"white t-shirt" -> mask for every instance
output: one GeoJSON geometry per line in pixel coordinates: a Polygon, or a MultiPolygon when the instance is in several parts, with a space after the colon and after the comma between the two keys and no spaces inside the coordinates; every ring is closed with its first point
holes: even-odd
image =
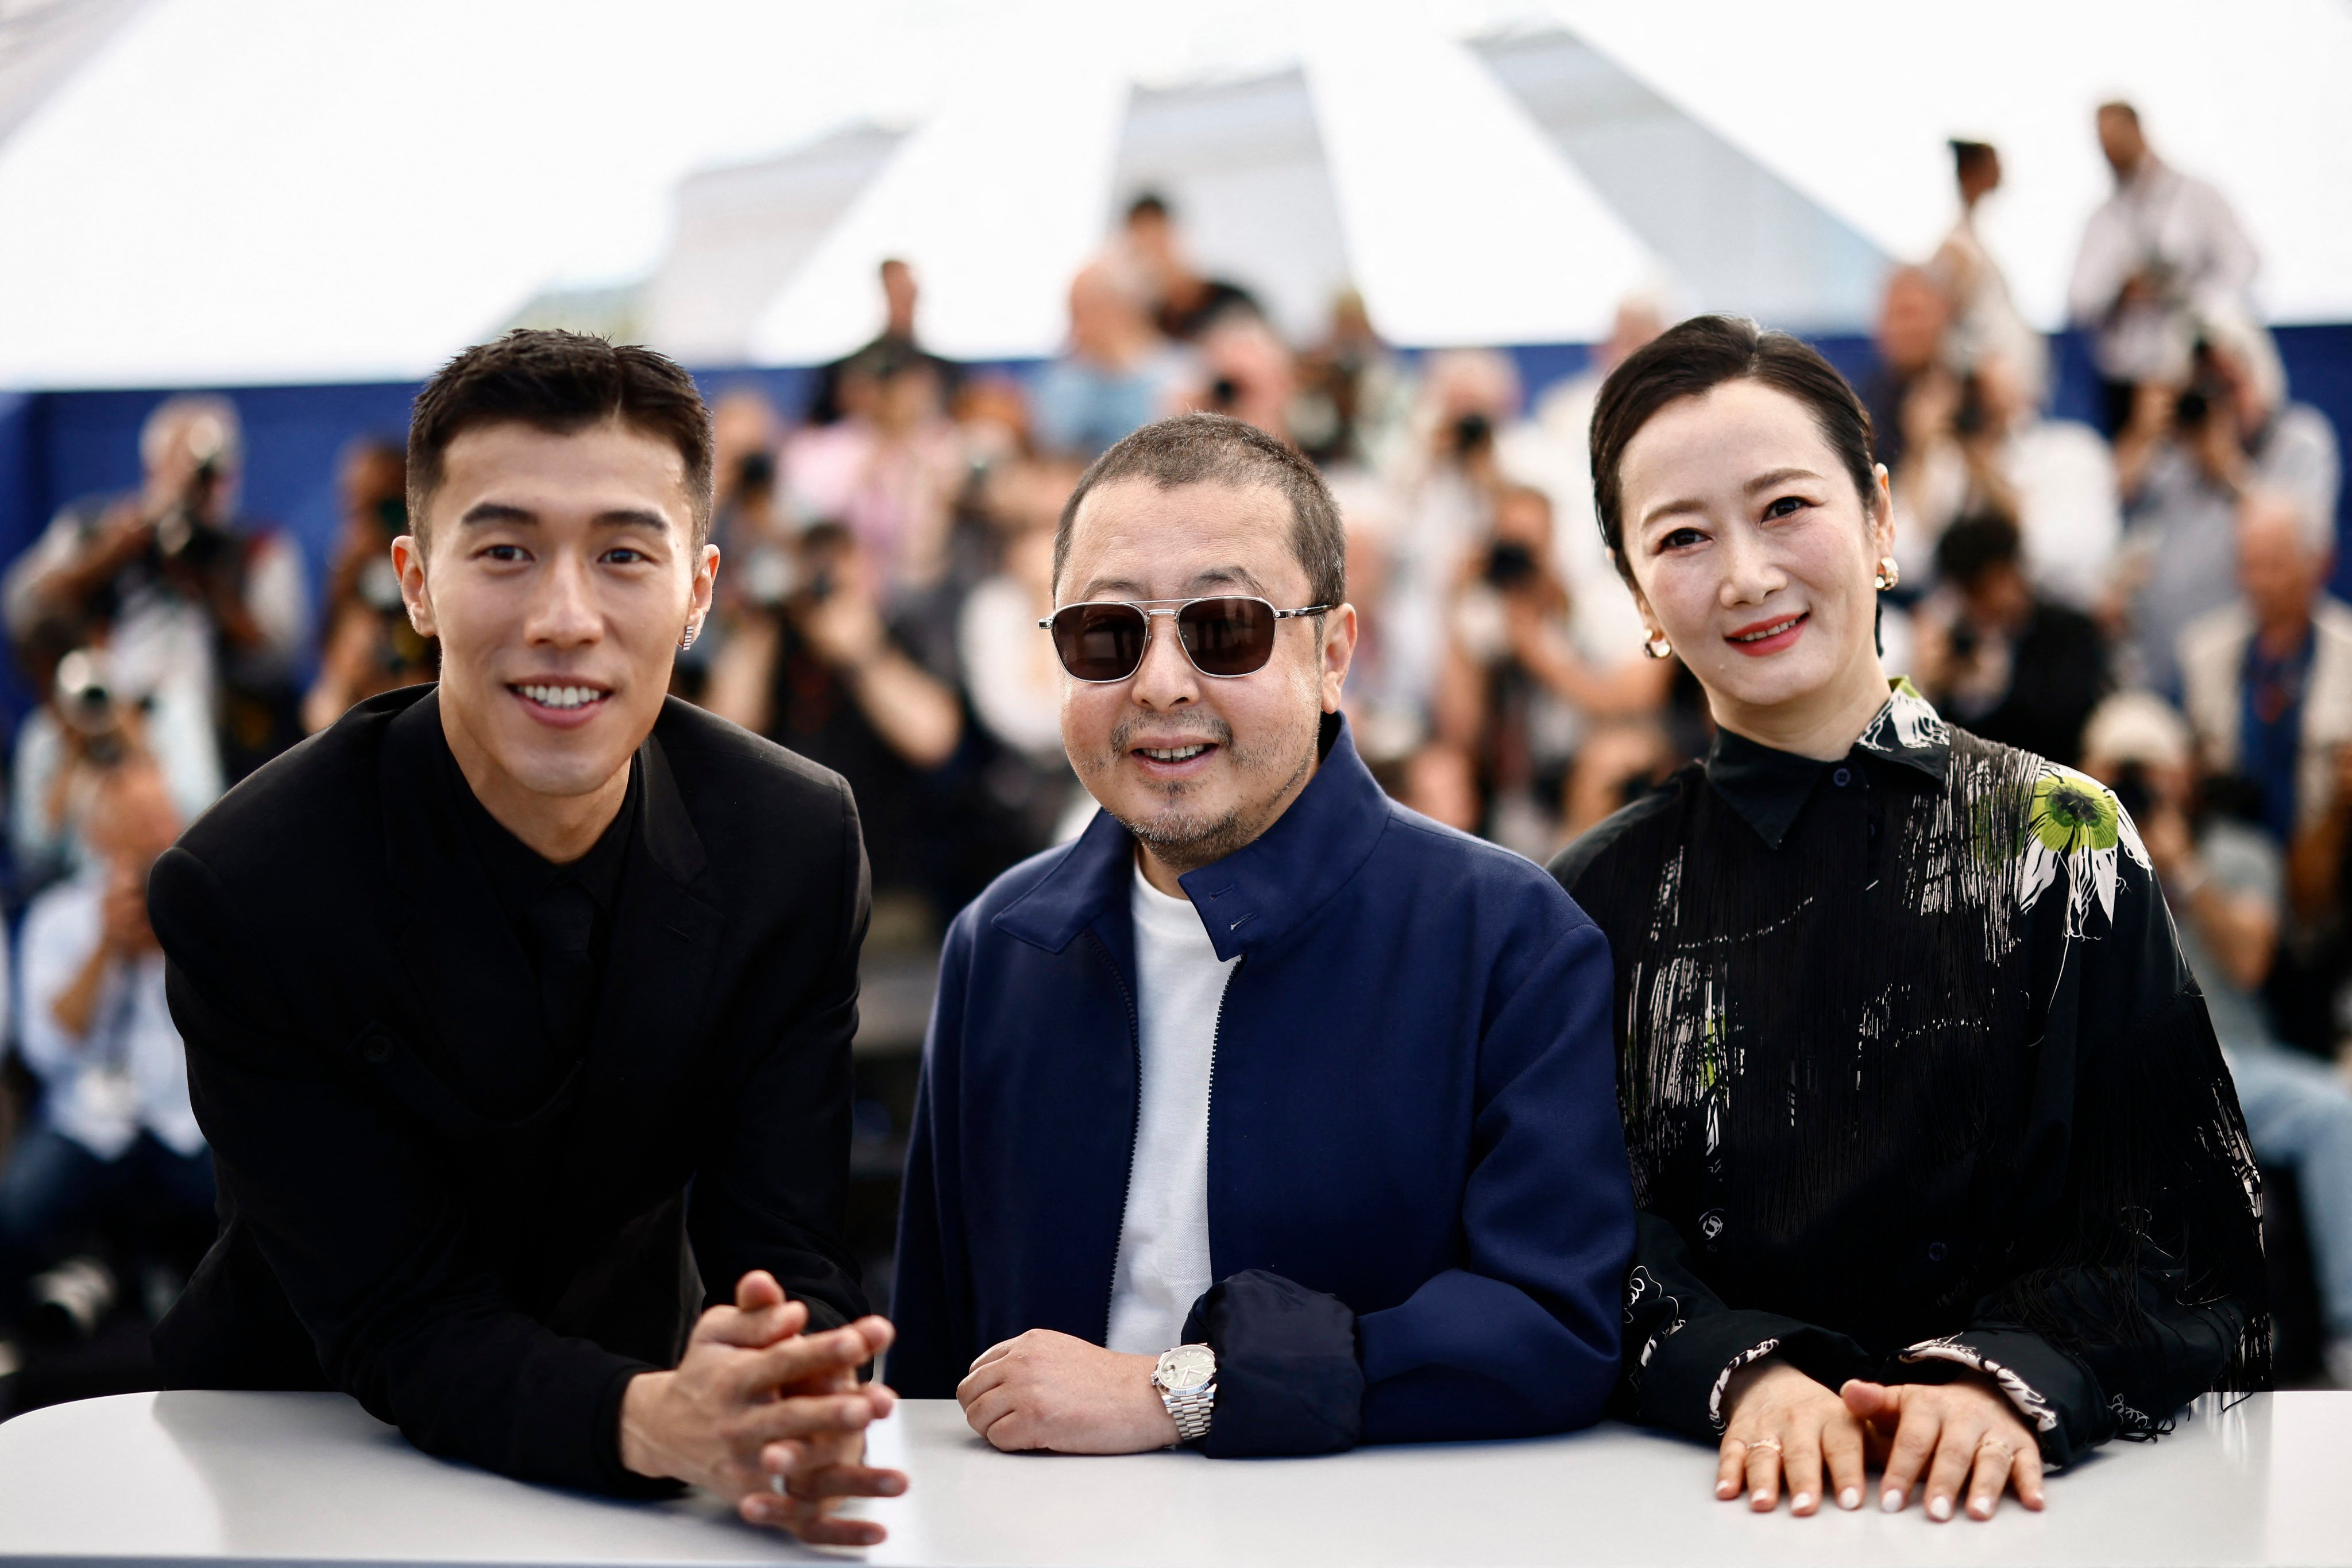
{"type": "Polygon", "coordinates": [[[1156,1354],[1178,1344],[1186,1315],[1213,1282],[1206,1186],[1210,1086],[1218,1014],[1234,961],[1219,961],[1201,917],[1189,900],[1170,897],[1152,888],[1137,868],[1130,898],[1137,957],[1141,1079],[1138,1126],[1113,1286],[1107,1348],[1122,1352],[1156,1354]]]}

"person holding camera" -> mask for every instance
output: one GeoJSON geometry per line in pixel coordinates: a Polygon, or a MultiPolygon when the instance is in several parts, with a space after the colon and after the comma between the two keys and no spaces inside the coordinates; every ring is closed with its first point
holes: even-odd
{"type": "Polygon", "coordinates": [[[168,686],[159,694],[135,699],[119,691],[107,646],[76,644],[74,627],[53,624],[41,627],[19,647],[21,665],[45,698],[19,724],[13,758],[9,831],[19,889],[30,893],[79,869],[92,858],[82,832],[96,784],[127,756],[145,756],[158,765],[182,820],[191,820],[217,797],[223,787],[216,739],[209,714],[180,688],[168,686]]]}
{"type": "Polygon", "coordinates": [[[2108,589],[2123,531],[2115,461],[2105,440],[2084,423],[2045,416],[2030,392],[2023,369],[2006,353],[1986,349],[1964,374],[1936,366],[1916,379],[1902,407],[1906,458],[1892,478],[1897,531],[1896,559],[1906,577],[1922,587],[1935,580],[1940,537],[1962,516],[1999,513],[2016,524],[2026,576],[2036,593],[2085,613],[2096,607],[2108,589]]]}
{"type": "MultiPolygon", "coordinates": [[[[92,856],[76,875],[34,899],[20,941],[24,1004],[18,1048],[42,1089],[37,1114],[16,1142],[0,1182],[0,1333],[25,1316],[27,1282],[75,1248],[93,1228],[127,1232],[148,1264],[179,1273],[193,1266],[213,1234],[214,1181],[205,1139],[191,1108],[183,1045],[166,1005],[163,959],[148,921],[143,894],[150,868],[179,833],[183,821],[157,767],[145,756],[121,751],[104,768],[90,795],[84,830],[92,856]]],[[[85,1333],[93,1326],[99,1303],[59,1299],[66,1318],[85,1333]]],[[[102,1298],[111,1281],[101,1272],[96,1289],[102,1298]]]]}
{"type": "Polygon", "coordinates": [[[2111,684],[2105,641],[2092,618],[2038,592],[2026,574],[2020,531],[2011,520],[1995,510],[1964,516],[1945,530],[1935,552],[1939,587],[1914,611],[1914,668],[1923,692],[1979,738],[2037,754],[2069,767],[2079,762],[2083,726],[2111,684]]]}
{"type": "Polygon", "coordinates": [[[956,754],[964,736],[964,711],[956,689],[919,664],[886,616],[877,569],[856,534],[839,523],[819,523],[803,531],[761,589],[766,602],[746,608],[714,665],[704,699],[710,710],[842,774],[853,791],[864,825],[877,889],[928,889],[939,868],[922,847],[935,836],[937,817],[927,807],[927,785],[956,754]]]}
{"type": "Polygon", "coordinates": [[[136,700],[198,703],[215,724],[222,771],[232,782],[299,737],[299,698],[291,674],[309,630],[309,594],[298,549],[282,532],[257,528],[236,512],[243,435],[235,405],[223,396],[186,394],[163,400],[141,430],[142,483],[132,495],[82,500],[68,507],[9,571],[0,594],[9,631],[21,650],[47,628],[68,627],[75,641],[108,643],[120,691],[136,700]]]}
{"type": "Polygon", "coordinates": [[[1673,667],[1632,652],[1612,658],[1578,626],[1570,595],[1555,563],[1553,511],[1544,491],[1507,484],[1495,493],[1492,529],[1485,549],[1466,557],[1459,571],[1434,717],[1437,740],[1475,758],[1487,836],[1532,858],[1548,856],[1563,843],[1554,805],[1562,800],[1574,756],[1595,724],[1654,716],[1664,705],[1673,667]]]}
{"type": "Polygon", "coordinates": [[[2115,100],[2097,108],[2096,136],[2115,180],[2114,192],[2087,219],[2067,294],[2071,318],[2092,334],[2094,361],[2105,384],[2108,431],[2120,432],[2134,407],[2137,388],[2151,384],[2178,384],[2185,371],[2199,320],[2219,313],[2246,313],[2260,257],[2228,201],[2214,185],[2176,170],[2152,152],[2135,107],[2115,100]]]}
{"type": "Polygon", "coordinates": [[[346,523],[331,578],[323,616],[327,628],[319,673],[303,701],[303,726],[309,733],[324,730],[355,703],[382,692],[433,679],[437,665],[434,647],[408,624],[390,554],[392,541],[407,531],[404,451],[383,439],[362,439],[346,451],[340,474],[346,523]]]}
{"type": "Polygon", "coordinates": [[[2284,370],[2267,331],[2243,314],[2209,319],[2194,351],[2192,374],[2187,383],[2148,384],[2137,394],[2131,424],[2116,444],[2127,525],[2120,571],[2113,586],[2115,617],[2129,626],[2131,655],[2142,683],[2168,697],[2180,693],[2179,639],[2196,619],[2233,601],[2237,581],[2237,516],[2242,496],[2257,489],[2291,496],[2311,518],[2333,523],[2339,492],[2340,461],[2336,434],[2319,410],[2288,400],[2284,370]]]}

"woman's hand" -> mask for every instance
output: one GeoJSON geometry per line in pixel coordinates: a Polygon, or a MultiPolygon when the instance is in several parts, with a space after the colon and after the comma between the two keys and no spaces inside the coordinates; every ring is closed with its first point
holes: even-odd
{"type": "Polygon", "coordinates": [[[1976,1520],[1990,1519],[2004,1490],[2013,1489],[2023,1506],[2037,1511],[2044,1505],[2043,1479],[2037,1441],[2009,1400],[1989,1380],[1973,1373],[1951,1384],[1885,1385],[1854,1379],[1840,1390],[1844,1405],[1887,1444],[1882,1505],[1889,1512],[1899,1510],[1925,1471],[1926,1507],[1930,1517],[1940,1521],[1951,1519],[1958,1492],[1967,1487],[1967,1512],[1976,1520]]]}
{"type": "Polygon", "coordinates": [[[1864,1486],[1865,1429],[1862,1418],[1836,1394],[1785,1363],[1768,1357],[1735,1373],[1726,1392],[1727,1428],[1720,1448],[1717,1497],[1727,1501],[1745,1488],[1755,1511],[1775,1509],[1785,1475],[1793,1515],[1811,1515],[1820,1507],[1825,1466],[1842,1508],[1858,1509],[1864,1486]]]}

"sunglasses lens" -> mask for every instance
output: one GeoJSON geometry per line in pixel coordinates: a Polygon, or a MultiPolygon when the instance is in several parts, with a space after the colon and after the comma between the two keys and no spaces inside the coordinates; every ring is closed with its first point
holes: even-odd
{"type": "Polygon", "coordinates": [[[1082,681],[1108,682],[1128,679],[1139,667],[1146,644],[1149,622],[1143,613],[1131,605],[1114,604],[1082,604],[1066,606],[1053,616],[1051,635],[1060,661],[1070,675],[1082,681]]]}
{"type": "Polygon", "coordinates": [[[1178,629],[1183,644],[1197,668],[1205,674],[1223,677],[1244,676],[1264,668],[1271,657],[1277,623],[1271,607],[1261,600],[1245,597],[1220,597],[1197,600],[1184,606],[1178,617],[1178,629]]]}

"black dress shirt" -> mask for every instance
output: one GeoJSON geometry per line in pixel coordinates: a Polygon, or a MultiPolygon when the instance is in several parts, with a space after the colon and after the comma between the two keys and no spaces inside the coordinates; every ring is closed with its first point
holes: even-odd
{"type": "Polygon", "coordinates": [[[1640,1220],[1626,1314],[1622,1407],[1636,1418],[1707,1439],[1720,1434],[1729,1374],[1773,1353],[1833,1389],[1848,1376],[1918,1383],[1980,1371],[2008,1392],[2055,1464],[2111,1436],[2152,1436],[2191,1395],[2263,1376],[2268,1336],[2253,1159],[2231,1080],[2137,833],[2108,791],[2084,775],[1951,728],[1906,684],[1843,759],[1795,757],[1725,732],[1709,756],[1571,845],[1552,869],[1609,936],[1616,974],[1619,1089],[1640,1220]]]}
{"type": "Polygon", "coordinates": [[[516,1103],[531,1103],[547,1093],[585,1054],[599,987],[609,954],[615,910],[632,842],[640,829],[643,794],[641,763],[632,759],[626,793],[614,818],[585,854],[568,864],[548,861],[499,824],[474,794],[454,757],[446,755],[441,773],[448,808],[464,822],[467,837],[489,879],[499,905],[531,963],[542,1031],[534,1051],[520,1041],[514,1058],[516,1103]]]}

